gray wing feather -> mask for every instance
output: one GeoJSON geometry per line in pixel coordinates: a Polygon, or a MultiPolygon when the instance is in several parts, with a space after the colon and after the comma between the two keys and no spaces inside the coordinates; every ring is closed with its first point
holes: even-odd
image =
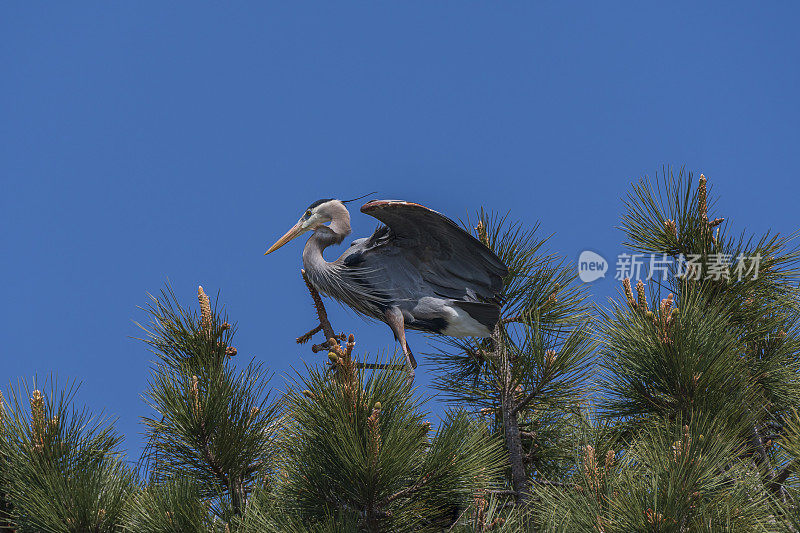
{"type": "Polygon", "coordinates": [[[382,263],[391,269],[392,277],[399,277],[398,281],[414,285],[421,291],[432,290],[436,295],[457,300],[498,302],[503,288],[503,277],[507,275],[508,269],[493,252],[447,217],[416,203],[392,200],[375,200],[362,206],[361,211],[374,217],[386,224],[387,228],[379,228],[367,242],[359,243],[360,260],[371,263],[382,263]]]}

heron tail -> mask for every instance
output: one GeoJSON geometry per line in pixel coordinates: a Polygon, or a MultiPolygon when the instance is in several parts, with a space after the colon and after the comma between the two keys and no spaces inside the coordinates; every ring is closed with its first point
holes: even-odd
{"type": "Polygon", "coordinates": [[[495,304],[479,302],[472,302],[459,300],[452,302],[466,312],[475,320],[483,325],[491,332],[499,320],[500,316],[500,308],[495,304]]]}

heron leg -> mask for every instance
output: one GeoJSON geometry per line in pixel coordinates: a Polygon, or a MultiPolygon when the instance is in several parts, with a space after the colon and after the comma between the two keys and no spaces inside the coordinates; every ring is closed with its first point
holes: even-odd
{"type": "Polygon", "coordinates": [[[311,283],[304,269],[301,269],[301,274],[303,279],[312,298],[314,306],[318,316],[319,322],[319,327],[312,330],[298,338],[297,342],[300,343],[306,342],[314,334],[320,330],[324,332],[326,341],[336,336],[328,318],[326,310],[318,291],[311,283]],[[301,342],[301,338],[306,340],[301,342]]]}
{"type": "Polygon", "coordinates": [[[326,310],[318,291],[312,284],[308,278],[305,270],[301,269],[302,277],[312,298],[313,302],[319,321],[319,325],[296,339],[297,344],[302,344],[308,342],[318,331],[323,331],[326,340],[322,343],[312,345],[312,351],[316,353],[323,350],[329,350],[332,348],[331,343],[332,338],[335,345],[339,341],[346,342],[347,336],[343,333],[336,335],[329,321],[326,310]]]}
{"type": "Polygon", "coordinates": [[[414,370],[417,365],[416,361],[409,347],[405,336],[404,319],[401,310],[395,306],[386,310],[385,315],[387,324],[389,325],[393,332],[395,337],[400,343],[407,361],[409,372],[413,380],[414,370]]]}
{"type": "Polygon", "coordinates": [[[404,351],[413,369],[416,369],[417,365],[417,363],[413,354],[406,340],[405,343],[405,349],[404,351]]]}

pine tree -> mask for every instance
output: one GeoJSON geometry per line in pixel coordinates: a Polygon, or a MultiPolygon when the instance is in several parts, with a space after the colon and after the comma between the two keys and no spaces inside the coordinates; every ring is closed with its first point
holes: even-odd
{"type": "Polygon", "coordinates": [[[7,460],[5,459],[4,450],[7,446],[6,437],[6,425],[5,421],[6,415],[6,408],[2,392],[0,392],[0,533],[9,533],[13,532],[13,524],[8,520],[12,511],[7,490],[9,489],[8,483],[4,478],[4,474],[7,470],[7,460]]]}
{"type": "Polygon", "coordinates": [[[532,484],[551,485],[561,477],[570,460],[570,444],[576,417],[586,399],[586,386],[594,344],[588,329],[589,316],[585,290],[575,283],[576,275],[562,257],[541,251],[545,241],[536,237],[536,228],[527,231],[519,224],[481,211],[475,228],[467,221],[466,226],[509,267],[501,319],[490,340],[447,339],[435,359],[441,368],[435,385],[455,403],[483,415],[494,433],[502,437],[507,454],[507,483],[501,493],[510,495],[518,505],[524,506],[530,499],[532,484]]]}
{"type": "Polygon", "coordinates": [[[797,252],[789,248],[790,238],[768,235],[759,238],[731,237],[722,218],[710,219],[708,212],[712,204],[706,180],[702,175],[695,189],[690,175],[667,172],[655,182],[642,181],[632,187],[622,225],[632,251],[672,259],[670,276],[633,285],[624,278],[620,298],[600,311],[596,327],[602,370],[599,374],[598,417],[588,421],[564,488],[539,488],[537,507],[541,528],[547,531],[593,530],[598,531],[785,531],[783,505],[791,501],[785,483],[790,462],[773,445],[787,436],[786,417],[798,401],[798,331],[797,252]],[[743,268],[742,262],[756,258],[761,261],[758,272],[743,268]]]}
{"type": "Polygon", "coordinates": [[[389,365],[373,372],[359,368],[353,352],[355,342],[352,334],[344,347],[330,341],[329,366],[323,371],[310,367],[307,377],[298,377],[286,396],[287,419],[283,462],[274,498],[287,513],[316,531],[333,518],[348,531],[438,531],[453,526],[472,503],[476,493],[495,489],[502,462],[501,448],[485,427],[462,411],[450,411],[436,429],[427,421],[422,402],[409,384],[402,365],[389,365]]]}
{"type": "MultiPolygon", "coordinates": [[[[341,345],[339,338],[328,339],[329,359],[324,369],[307,368],[307,375],[298,376],[279,402],[271,403],[266,392],[266,380],[259,366],[252,362],[238,372],[231,362],[233,329],[199,289],[200,314],[182,308],[169,288],[147,308],[151,318],[147,341],[157,356],[146,397],[156,416],[145,418],[150,442],[145,458],[149,484],[130,498],[125,513],[124,530],[137,532],[276,531],[434,531],[467,524],[473,515],[486,519],[487,509],[477,511],[476,502],[485,502],[497,488],[503,457],[501,446],[484,425],[460,410],[451,411],[437,428],[426,421],[422,403],[400,364],[363,365],[353,353],[354,336],[341,345]]],[[[489,515],[496,525],[505,519],[489,515]]]]}
{"type": "Polygon", "coordinates": [[[280,427],[278,405],[270,400],[266,372],[252,360],[238,370],[231,360],[238,352],[232,345],[235,329],[217,309],[213,308],[201,286],[198,290],[200,314],[181,307],[170,288],[162,291],[160,298],[152,297],[147,310],[151,318],[146,341],[157,357],[145,398],[156,416],[144,418],[150,443],[145,458],[150,487],[134,501],[125,527],[130,531],[204,531],[205,519],[215,519],[229,527],[237,523],[244,513],[249,495],[274,465],[276,435],[280,427]],[[200,503],[207,515],[201,520],[200,503]],[[158,510],[172,506],[168,514],[158,510]]]}
{"type": "Polygon", "coordinates": [[[125,510],[122,531],[132,531],[170,533],[204,533],[225,532],[224,525],[215,521],[213,513],[209,513],[209,508],[196,480],[183,477],[177,477],[166,481],[154,482],[131,495],[125,510]]]}
{"type": "Polygon", "coordinates": [[[135,486],[133,472],[122,460],[119,449],[121,438],[114,432],[109,420],[92,416],[88,410],[74,408],[73,403],[76,387],[68,385],[61,390],[54,380],[41,389],[23,382],[9,389],[9,403],[3,405],[0,421],[0,490],[3,494],[5,530],[21,532],[37,532],[41,531],[71,533],[95,532],[100,533],[117,531],[125,501],[135,486]]]}
{"type": "Polygon", "coordinates": [[[784,438],[778,440],[778,444],[776,452],[776,461],[783,465],[781,469],[772,482],[779,484],[785,491],[785,497],[774,501],[780,510],[778,515],[785,530],[795,532],[800,531],[800,473],[797,468],[800,463],[800,416],[795,408],[785,418],[786,422],[783,434],[784,438]]]}

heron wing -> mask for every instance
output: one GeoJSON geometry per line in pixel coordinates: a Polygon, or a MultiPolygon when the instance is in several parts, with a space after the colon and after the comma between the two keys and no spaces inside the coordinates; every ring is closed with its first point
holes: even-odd
{"type": "Polygon", "coordinates": [[[423,280],[437,296],[467,301],[481,301],[498,303],[503,287],[503,279],[509,270],[492,251],[444,215],[416,203],[394,200],[376,200],[367,203],[361,207],[361,211],[374,217],[385,224],[387,228],[379,228],[363,247],[364,255],[381,254],[386,257],[391,256],[417,271],[423,280]]]}

